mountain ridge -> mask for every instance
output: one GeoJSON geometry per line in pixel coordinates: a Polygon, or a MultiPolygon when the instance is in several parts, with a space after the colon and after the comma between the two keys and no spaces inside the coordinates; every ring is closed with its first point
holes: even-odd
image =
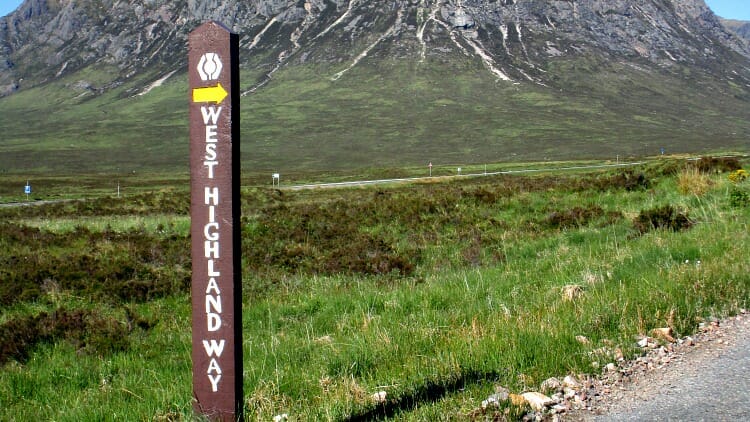
{"type": "Polygon", "coordinates": [[[748,46],[727,30],[702,0],[676,2],[652,1],[635,4],[623,0],[578,2],[562,1],[403,1],[384,2],[385,8],[372,12],[372,2],[350,1],[309,1],[263,0],[252,2],[186,1],[162,2],[154,0],[121,1],[109,0],[68,1],[26,0],[16,11],[0,22],[0,64],[0,85],[5,93],[51,80],[96,63],[116,65],[121,73],[111,82],[115,85],[149,66],[184,67],[183,48],[188,31],[204,20],[220,20],[242,35],[244,63],[267,68],[267,73],[273,73],[275,68],[250,57],[260,53],[266,61],[275,59],[283,65],[296,57],[299,63],[310,58],[320,60],[353,59],[363,51],[357,49],[357,42],[374,41],[374,34],[402,38],[401,50],[395,53],[437,54],[440,49],[459,50],[482,59],[490,71],[500,78],[531,81],[545,79],[536,69],[535,60],[544,61],[563,54],[594,50],[631,59],[644,59],[654,64],[668,66],[676,62],[695,64],[707,59],[720,61],[728,49],[750,59],[748,46]],[[322,36],[335,42],[350,43],[352,50],[337,52],[338,58],[319,54],[322,36]],[[456,39],[447,43],[446,35],[456,39]]]}
{"type": "MultiPolygon", "coordinates": [[[[91,125],[87,149],[95,160],[122,167],[114,158],[101,159],[91,145],[126,147],[128,141],[116,129],[133,121],[136,133],[171,160],[183,153],[179,141],[186,132],[183,107],[187,34],[204,20],[219,20],[240,34],[244,119],[243,142],[254,152],[245,159],[262,168],[277,168],[293,158],[311,168],[328,168],[350,163],[354,166],[414,164],[424,155],[455,162],[487,160],[489,153],[528,159],[569,156],[584,153],[590,156],[649,153],[664,147],[672,151],[746,147],[750,98],[750,49],[738,36],[730,32],[701,0],[652,0],[636,3],[622,0],[552,1],[531,0],[459,1],[258,0],[249,2],[129,0],[26,0],[17,12],[0,21],[0,87],[7,97],[0,101],[0,123],[14,128],[17,139],[0,166],[13,167],[13,157],[42,156],[36,145],[47,144],[61,155],[48,132],[15,124],[11,119],[29,109],[45,109],[31,97],[57,98],[57,104],[42,111],[48,129],[74,133],[77,125],[91,125]],[[63,123],[58,117],[61,106],[79,110],[63,123]],[[142,123],[144,113],[164,115],[163,121],[142,123]],[[523,147],[528,141],[540,145],[535,152],[523,147]],[[97,113],[107,109],[110,117],[102,121],[97,113]]],[[[151,167],[159,167],[159,157],[149,157],[151,167]]],[[[127,166],[138,166],[135,157],[127,166]]]]}

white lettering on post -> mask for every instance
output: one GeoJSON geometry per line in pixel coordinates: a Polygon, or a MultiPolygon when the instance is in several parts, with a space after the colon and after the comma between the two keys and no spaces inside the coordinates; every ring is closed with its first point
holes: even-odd
{"type": "Polygon", "coordinates": [[[211,383],[213,392],[217,392],[218,390],[218,384],[221,378],[221,375],[218,375],[214,376],[210,374],[208,376],[209,380],[211,383]]]}
{"type": "Polygon", "coordinates": [[[203,345],[205,350],[208,357],[213,357],[214,355],[221,358],[225,344],[225,340],[222,339],[218,342],[213,339],[209,341],[203,339],[203,345]]]}
{"type": "MultiPolygon", "coordinates": [[[[220,283],[221,273],[219,269],[221,234],[222,226],[217,218],[217,212],[224,217],[223,210],[220,206],[220,195],[219,188],[214,186],[204,186],[204,204],[207,208],[208,221],[203,222],[203,233],[204,256],[206,260],[205,269],[208,280],[205,292],[205,304],[206,326],[209,333],[215,333],[220,336],[217,332],[223,327],[222,320],[223,307],[220,283]]],[[[217,174],[221,175],[220,171],[222,160],[219,133],[219,122],[222,115],[223,107],[216,105],[205,105],[200,107],[201,115],[204,126],[205,143],[202,163],[208,179],[214,179],[217,174]]],[[[225,345],[225,339],[211,339],[202,341],[206,354],[210,359],[206,374],[211,384],[213,392],[218,392],[222,377],[221,358],[225,345]]]]}
{"type": "Polygon", "coordinates": [[[208,126],[209,125],[216,125],[222,111],[222,107],[208,106],[202,106],[201,109],[204,125],[208,126]]]}
{"type": "Polygon", "coordinates": [[[216,293],[215,294],[220,296],[221,292],[215,278],[210,278],[209,281],[206,291],[206,295],[208,295],[212,293],[216,293]]]}
{"type": "Polygon", "coordinates": [[[219,199],[219,192],[218,187],[209,188],[211,187],[205,187],[205,205],[214,205],[214,206],[218,205],[219,199]]]}

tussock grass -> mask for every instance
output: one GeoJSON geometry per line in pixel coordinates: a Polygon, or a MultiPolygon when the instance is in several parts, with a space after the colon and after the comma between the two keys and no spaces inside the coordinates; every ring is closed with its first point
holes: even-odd
{"type": "MultiPolygon", "coordinates": [[[[245,251],[243,312],[246,406],[249,420],[266,420],[285,412],[297,420],[369,420],[385,417],[413,420],[491,418],[505,415],[484,414],[478,406],[499,384],[516,393],[537,389],[550,376],[597,372],[619,352],[633,357],[635,336],[670,326],[675,336],[690,334],[704,317],[726,315],[748,306],[750,295],[748,208],[731,207],[727,175],[710,175],[711,185],[701,196],[681,194],[675,167],[661,163],[628,174],[617,172],[531,177],[503,177],[385,188],[300,192],[252,190],[244,198],[243,238],[245,251]],[[639,215],[668,207],[686,214],[694,224],[679,231],[657,224],[642,232],[635,223],[639,215]]],[[[166,293],[156,284],[143,286],[146,297],[109,296],[92,287],[107,280],[106,271],[86,276],[86,290],[57,274],[57,285],[44,283],[37,273],[13,283],[36,285],[35,296],[15,299],[0,312],[0,324],[11,324],[58,309],[103,309],[123,328],[143,320],[145,329],[124,330],[127,348],[75,350],[75,343],[63,338],[44,339],[28,351],[28,358],[0,366],[0,419],[104,419],[118,415],[126,419],[190,419],[190,307],[187,289],[178,282],[166,293]]],[[[162,233],[155,229],[171,211],[180,217],[180,199],[146,197],[151,208],[103,201],[121,219],[144,222],[142,230],[125,224],[113,231],[100,225],[103,217],[93,205],[81,222],[89,228],[68,230],[71,208],[43,207],[28,219],[9,211],[5,230],[25,236],[2,236],[2,248],[19,262],[50,249],[75,264],[91,244],[101,245],[101,254],[141,265],[175,283],[187,266],[186,228],[178,224],[162,233]],[[40,219],[64,219],[64,225],[39,224],[40,219]]],[[[41,271],[50,271],[43,259],[36,261],[41,271]]]]}
{"type": "Polygon", "coordinates": [[[706,193],[710,189],[712,181],[710,177],[704,173],[703,173],[696,167],[688,167],[678,174],[678,185],[680,193],[684,195],[690,194],[691,195],[700,196],[706,193]]]}

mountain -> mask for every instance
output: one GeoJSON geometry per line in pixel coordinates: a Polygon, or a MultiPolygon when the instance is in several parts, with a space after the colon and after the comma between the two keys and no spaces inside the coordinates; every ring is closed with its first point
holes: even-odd
{"type": "Polygon", "coordinates": [[[745,148],[750,131],[750,50],[743,40],[728,30],[701,0],[556,0],[255,0],[251,1],[187,0],[26,0],[17,11],[0,21],[0,121],[12,139],[0,139],[0,171],[17,169],[20,162],[43,163],[47,170],[182,167],[186,129],[186,37],[191,30],[206,20],[219,20],[241,35],[244,165],[257,169],[315,169],[418,164],[430,160],[459,163],[492,160],[607,156],[652,153],[666,147],[669,152],[745,148]],[[32,114],[37,122],[32,126],[23,122],[32,114]]]}
{"type": "Polygon", "coordinates": [[[741,38],[750,44],[750,22],[746,21],[733,20],[725,19],[721,19],[721,21],[727,29],[734,33],[741,38]]]}

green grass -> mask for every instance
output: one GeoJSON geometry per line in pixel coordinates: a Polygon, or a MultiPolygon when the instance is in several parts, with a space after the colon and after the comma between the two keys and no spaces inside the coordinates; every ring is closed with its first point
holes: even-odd
{"type": "MultiPolygon", "coordinates": [[[[730,205],[731,184],[725,174],[712,174],[710,190],[700,196],[680,193],[676,172],[683,164],[655,162],[639,168],[650,184],[627,191],[618,175],[622,170],[453,180],[440,183],[294,192],[247,188],[243,200],[243,333],[245,402],[248,420],[266,420],[285,412],[295,420],[369,420],[385,416],[403,420],[465,419],[469,414],[493,418],[477,409],[499,384],[516,393],[537,389],[546,377],[598,372],[620,348],[628,357],[637,354],[634,337],[668,325],[679,335],[691,334],[703,318],[729,315],[750,304],[749,208],[730,205]],[[639,234],[632,222],[642,211],[670,205],[691,217],[693,228],[675,232],[662,229],[639,234]],[[369,398],[378,391],[387,392],[387,403],[378,406],[369,398]],[[566,300],[564,288],[576,285],[581,295],[566,300]],[[337,248],[351,252],[333,258],[328,254],[337,248]],[[578,335],[587,336],[591,344],[577,342],[578,335]]],[[[135,295],[126,301],[91,287],[105,280],[90,279],[91,285],[70,283],[58,272],[56,284],[40,280],[48,269],[41,260],[37,272],[30,271],[28,285],[41,284],[35,299],[7,298],[0,314],[0,326],[61,307],[99,312],[123,327],[138,319],[149,325],[126,331],[127,348],[114,352],[96,348],[95,338],[78,350],[71,339],[62,337],[38,344],[24,361],[12,359],[0,368],[0,420],[191,419],[189,294],[182,286],[144,300],[135,295]]],[[[41,205],[29,216],[0,208],[8,234],[2,239],[4,277],[34,255],[64,256],[73,263],[88,254],[114,257],[133,266],[141,260],[162,277],[179,277],[188,262],[177,258],[187,236],[185,192],[167,189],[157,194],[144,193],[120,199],[90,199],[88,205],[41,205]],[[31,225],[33,236],[14,237],[15,230],[31,225]]]]}

